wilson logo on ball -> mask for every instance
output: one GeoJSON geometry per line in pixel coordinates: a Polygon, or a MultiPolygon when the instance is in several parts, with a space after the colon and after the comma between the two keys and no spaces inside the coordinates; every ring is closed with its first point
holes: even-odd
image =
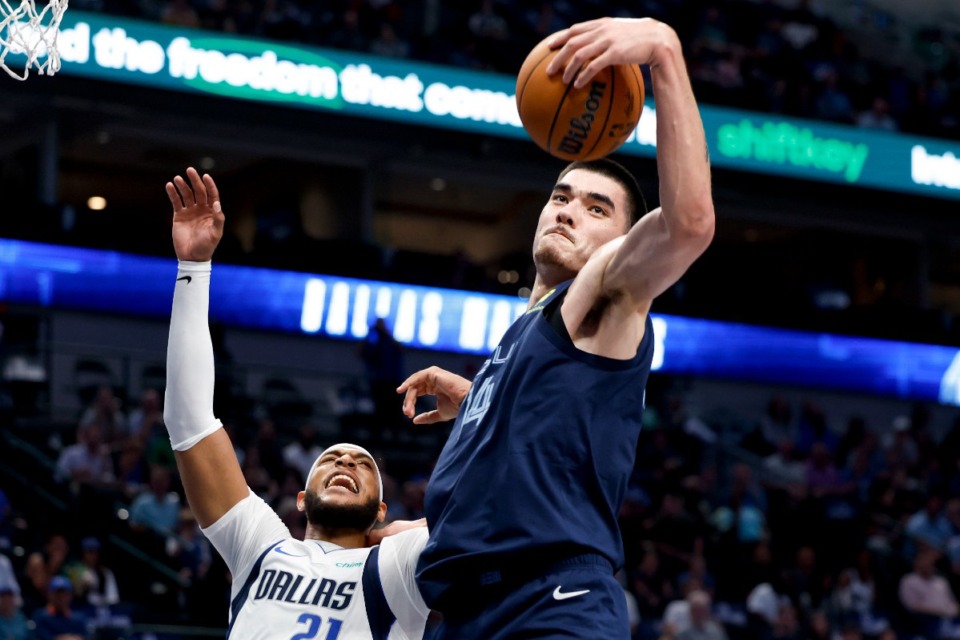
{"type": "Polygon", "coordinates": [[[621,146],[635,128],[643,109],[644,84],[638,65],[618,65],[607,67],[596,74],[587,85],[578,89],[562,82],[562,72],[549,76],[546,72],[546,68],[557,52],[548,48],[549,36],[530,51],[517,77],[517,108],[525,130],[537,145],[556,157],[567,160],[592,160],[608,155],[621,146]]]}
{"type": "Polygon", "coordinates": [[[594,81],[591,85],[589,96],[585,104],[585,110],[580,116],[569,121],[569,129],[558,146],[558,151],[576,155],[580,154],[585,140],[589,137],[590,132],[597,111],[602,105],[606,83],[594,81]]]}

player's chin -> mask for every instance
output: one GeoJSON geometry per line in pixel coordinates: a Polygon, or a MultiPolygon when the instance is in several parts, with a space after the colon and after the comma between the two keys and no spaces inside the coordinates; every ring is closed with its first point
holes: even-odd
{"type": "Polygon", "coordinates": [[[557,239],[549,242],[542,242],[534,253],[534,262],[540,272],[546,269],[568,272],[571,277],[577,273],[582,265],[575,255],[570,251],[572,244],[565,238],[556,234],[551,234],[543,240],[555,237],[557,239]]]}

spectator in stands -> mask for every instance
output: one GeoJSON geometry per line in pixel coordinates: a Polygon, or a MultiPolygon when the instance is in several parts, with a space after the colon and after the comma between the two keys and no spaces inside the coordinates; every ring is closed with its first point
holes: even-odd
{"type": "Polygon", "coordinates": [[[408,56],[410,51],[410,45],[398,37],[392,25],[385,22],[380,25],[379,34],[370,44],[370,52],[378,55],[396,58],[404,58],[408,56]]]}
{"type": "Polygon", "coordinates": [[[363,362],[368,383],[375,410],[375,430],[382,437],[401,417],[401,399],[395,391],[403,381],[405,373],[404,355],[401,345],[394,337],[384,318],[378,318],[371,327],[360,349],[360,356],[363,362]]]}
{"type": "Polygon", "coordinates": [[[690,626],[677,635],[677,640],[726,640],[727,636],[723,627],[713,619],[711,611],[712,601],[710,596],[706,592],[698,590],[686,595],[690,608],[690,626]]]}
{"type": "Polygon", "coordinates": [[[164,536],[171,534],[174,530],[178,521],[180,506],[180,498],[176,493],[171,491],[172,483],[172,472],[164,467],[154,466],[150,468],[149,490],[136,498],[130,507],[130,527],[136,531],[145,531],[150,530],[164,536]]]}
{"type": "Polygon", "coordinates": [[[664,570],[673,575],[686,565],[694,551],[701,548],[703,544],[704,528],[685,508],[682,496],[672,490],[663,496],[660,507],[649,528],[648,538],[656,547],[662,561],[664,570]]]}
{"type": "Polygon", "coordinates": [[[28,556],[24,570],[27,581],[24,586],[25,609],[29,612],[34,608],[42,606],[47,602],[47,587],[53,577],[64,572],[67,567],[70,549],[66,537],[61,533],[55,532],[47,536],[42,550],[33,552],[28,556]]]}
{"type": "Polygon", "coordinates": [[[88,612],[92,616],[96,616],[101,610],[110,608],[120,602],[119,590],[115,576],[112,570],[103,564],[101,554],[101,542],[95,537],[86,537],[81,542],[81,551],[82,571],[79,576],[76,597],[81,604],[77,606],[88,612]]]}
{"type": "Polygon", "coordinates": [[[808,631],[807,636],[808,640],[835,640],[833,633],[832,625],[824,611],[816,610],[810,614],[808,626],[808,631]]]}
{"type": "Polygon", "coordinates": [[[776,620],[768,634],[763,637],[762,640],[800,640],[803,638],[795,607],[788,601],[783,601],[779,606],[777,613],[776,620]]]}
{"type": "Polygon", "coordinates": [[[143,445],[136,439],[131,439],[123,444],[116,465],[117,476],[116,480],[118,488],[129,501],[146,489],[148,466],[143,445]]]}
{"type": "Polygon", "coordinates": [[[0,582],[0,640],[27,640],[33,636],[28,627],[27,619],[18,604],[18,597],[19,589],[14,584],[7,582],[0,582]]]}
{"type": "Polygon", "coordinates": [[[795,565],[786,571],[785,578],[787,593],[802,609],[808,612],[818,609],[826,596],[829,582],[829,578],[818,564],[816,551],[810,546],[804,546],[797,551],[795,565]]]}
{"type": "MultiPolygon", "coordinates": [[[[796,441],[797,435],[797,427],[794,423],[792,409],[788,400],[783,395],[774,395],[767,404],[766,410],[760,421],[760,429],[764,440],[769,448],[784,440],[796,441]]],[[[757,451],[762,454],[766,452],[757,451]]]]}
{"type": "Polygon", "coordinates": [[[98,423],[102,429],[101,437],[105,443],[112,444],[125,438],[129,431],[127,419],[122,410],[122,402],[115,394],[113,388],[108,385],[101,385],[98,389],[91,404],[85,410],[79,422],[81,429],[94,422],[98,423]]]}
{"type": "MultiPolygon", "coordinates": [[[[304,423],[299,428],[297,439],[283,448],[282,453],[283,460],[286,465],[295,469],[304,479],[308,476],[314,462],[323,450],[317,442],[317,434],[316,429],[312,424],[304,423]]],[[[396,395],[394,386],[393,396],[396,395]]]]}
{"type": "Polygon", "coordinates": [[[917,542],[938,550],[944,550],[953,533],[951,525],[943,510],[943,497],[936,492],[932,492],[927,496],[924,508],[911,515],[904,528],[910,543],[905,545],[905,552],[908,556],[913,555],[917,542]]]}
{"type": "MultiPolygon", "coordinates": [[[[288,464],[284,458],[284,452],[279,440],[275,421],[268,418],[263,418],[258,422],[255,444],[260,453],[261,464],[266,470],[270,477],[277,478],[283,477],[287,469],[293,468],[300,479],[297,486],[303,486],[302,473],[299,466],[288,464]]],[[[291,494],[280,491],[285,495],[291,494]]]]}
{"type": "Polygon", "coordinates": [[[825,74],[822,88],[815,101],[816,117],[832,121],[850,124],[854,119],[854,112],[852,103],[849,96],[840,85],[840,78],[836,71],[830,70],[825,74]]]}
{"type": "Polygon", "coordinates": [[[857,556],[855,566],[847,568],[840,572],[836,584],[830,597],[831,610],[841,615],[851,613],[858,615],[870,614],[874,607],[875,585],[872,558],[869,550],[863,548],[857,556]]]}
{"type": "Polygon", "coordinates": [[[191,510],[185,506],[180,512],[176,533],[168,539],[167,548],[167,555],[176,559],[180,575],[192,581],[203,580],[210,566],[212,557],[209,543],[202,533],[191,510]]]}
{"type": "Polygon", "coordinates": [[[103,429],[101,423],[95,420],[85,424],[78,429],[77,443],[64,448],[59,457],[56,464],[58,480],[84,484],[108,484],[114,481],[113,463],[103,439],[103,429]]]}
{"type": "Polygon", "coordinates": [[[635,594],[642,619],[659,619],[668,601],[672,598],[674,593],[669,576],[661,568],[659,556],[653,548],[648,547],[639,565],[635,570],[631,585],[635,594]]]}
{"type": "Polygon", "coordinates": [[[130,413],[128,421],[129,427],[129,435],[136,438],[145,445],[152,440],[159,434],[166,439],[166,433],[163,422],[161,397],[159,392],[155,389],[150,388],[143,391],[140,397],[138,406],[130,413]]]}
{"type": "Polygon", "coordinates": [[[914,615],[915,621],[919,623],[919,628],[926,629],[937,619],[956,617],[960,612],[957,600],[946,579],[936,572],[936,563],[939,555],[936,550],[929,548],[921,548],[917,553],[914,561],[913,570],[901,579],[899,587],[899,595],[901,603],[906,610],[914,615]]]}
{"type": "Polygon", "coordinates": [[[668,603],[664,609],[662,620],[662,633],[661,640],[676,638],[677,635],[687,630],[691,624],[690,603],[687,597],[689,593],[692,593],[699,590],[699,586],[695,580],[691,580],[686,583],[688,590],[687,592],[682,592],[678,598],[668,603]]]}
{"type": "Polygon", "coordinates": [[[888,459],[894,460],[908,468],[913,468],[919,460],[919,449],[910,430],[910,420],[908,416],[902,415],[894,418],[892,425],[892,432],[885,437],[883,443],[885,454],[888,459]]]}
{"type": "Polygon", "coordinates": [[[871,104],[871,108],[862,112],[857,116],[856,123],[858,127],[891,131],[897,131],[898,125],[889,112],[890,108],[886,100],[879,96],[874,98],[871,104]]]}
{"type": "Polygon", "coordinates": [[[764,458],[764,468],[773,477],[768,481],[771,486],[786,488],[805,483],[806,477],[806,466],[795,454],[795,447],[793,439],[784,437],[779,441],[776,452],[764,458]]]}
{"type": "Polygon", "coordinates": [[[829,428],[827,424],[827,418],[823,409],[814,403],[807,401],[804,405],[799,422],[796,450],[800,456],[809,456],[815,443],[824,443],[828,452],[834,452],[838,450],[838,438],[829,428]]]}
{"type": "Polygon", "coordinates": [[[700,590],[706,592],[709,596],[713,597],[715,589],[715,580],[712,574],[708,570],[706,560],[703,555],[698,554],[691,557],[687,570],[677,576],[677,587],[679,592],[684,593],[690,592],[687,586],[689,582],[694,581],[698,584],[700,590]]]}
{"type": "Polygon", "coordinates": [[[50,581],[48,587],[48,605],[37,612],[33,618],[35,625],[35,636],[37,640],[85,640],[89,638],[87,618],[72,609],[73,588],[69,579],[63,576],[54,576],[50,581]]]}
{"type": "Polygon", "coordinates": [[[269,504],[273,503],[279,496],[279,485],[278,480],[272,477],[262,463],[259,449],[255,446],[248,446],[241,469],[247,484],[251,490],[269,504]]]}

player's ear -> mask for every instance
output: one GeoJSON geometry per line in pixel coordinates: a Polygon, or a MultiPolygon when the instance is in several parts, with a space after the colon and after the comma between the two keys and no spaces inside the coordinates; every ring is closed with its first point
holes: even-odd
{"type": "Polygon", "coordinates": [[[296,502],[298,511],[303,512],[305,511],[305,491],[299,491],[297,495],[297,500],[296,502]]]}
{"type": "Polygon", "coordinates": [[[375,520],[379,523],[382,523],[385,519],[386,514],[387,510],[387,506],[385,502],[380,502],[378,509],[377,519],[375,520]]]}

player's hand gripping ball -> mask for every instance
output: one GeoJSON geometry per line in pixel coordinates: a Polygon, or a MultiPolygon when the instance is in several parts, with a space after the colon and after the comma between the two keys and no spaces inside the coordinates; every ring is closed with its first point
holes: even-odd
{"type": "Polygon", "coordinates": [[[552,76],[547,75],[545,69],[559,50],[550,50],[548,43],[553,36],[549,36],[532,49],[523,64],[517,78],[516,97],[519,114],[524,127],[535,143],[550,154],[561,159],[586,161],[600,158],[613,152],[625,142],[638,123],[643,107],[645,94],[642,76],[638,65],[615,65],[603,69],[586,85],[579,90],[562,82],[562,71],[552,76]]]}

